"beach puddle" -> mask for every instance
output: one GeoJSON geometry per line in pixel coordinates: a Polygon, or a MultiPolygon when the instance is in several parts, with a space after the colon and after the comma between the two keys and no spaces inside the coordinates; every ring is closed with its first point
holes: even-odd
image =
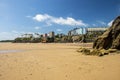
{"type": "Polygon", "coordinates": [[[0,50],[0,53],[10,53],[21,52],[23,50],[0,50]]]}

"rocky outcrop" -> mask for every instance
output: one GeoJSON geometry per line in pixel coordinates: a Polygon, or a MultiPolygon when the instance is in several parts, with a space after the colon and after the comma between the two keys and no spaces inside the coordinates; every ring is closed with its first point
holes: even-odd
{"type": "MultiPolygon", "coordinates": [[[[100,49],[102,50],[94,49],[90,49],[84,48],[80,48],[76,51],[85,55],[87,55],[97,56],[101,56],[108,55],[110,53],[109,50],[100,49]]],[[[112,50],[111,49],[111,51],[112,51],[112,50]]],[[[113,52],[114,52],[114,51],[113,50],[113,52]]]]}
{"type": "Polygon", "coordinates": [[[93,45],[93,48],[96,49],[107,49],[105,50],[110,49],[116,49],[120,50],[120,16],[118,16],[114,21],[112,24],[112,26],[101,36],[96,39],[93,45]]]}

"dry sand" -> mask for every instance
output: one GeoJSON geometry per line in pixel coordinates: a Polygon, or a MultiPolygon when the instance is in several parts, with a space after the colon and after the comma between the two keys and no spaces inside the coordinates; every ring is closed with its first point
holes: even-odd
{"type": "MultiPolygon", "coordinates": [[[[87,56],[81,55],[81,54],[76,52],[77,48],[79,48],[80,47],[76,44],[43,44],[41,43],[37,44],[33,44],[25,43],[27,44],[21,43],[14,43],[16,44],[10,43],[0,43],[0,50],[21,50],[18,52],[0,53],[0,80],[120,80],[120,54],[110,55],[108,55],[103,57],[91,56],[87,56]]],[[[86,43],[84,46],[88,47],[86,43]]],[[[79,44],[82,45],[84,44],[79,44]]]]}

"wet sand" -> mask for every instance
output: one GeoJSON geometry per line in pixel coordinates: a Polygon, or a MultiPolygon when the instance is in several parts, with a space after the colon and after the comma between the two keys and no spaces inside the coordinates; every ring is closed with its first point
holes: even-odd
{"type": "Polygon", "coordinates": [[[92,56],[88,56],[82,55],[75,51],[81,46],[87,47],[91,48],[90,44],[64,44],[56,44],[54,43],[48,44],[36,43],[38,44],[30,43],[14,43],[16,44],[10,43],[0,43],[0,50],[20,50],[20,52],[18,51],[19,52],[0,53],[0,80],[120,80],[120,54],[107,55],[103,57],[92,56]]]}

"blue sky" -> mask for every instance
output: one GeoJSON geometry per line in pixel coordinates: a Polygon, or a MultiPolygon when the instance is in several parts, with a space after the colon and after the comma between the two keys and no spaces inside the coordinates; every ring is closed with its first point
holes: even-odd
{"type": "Polygon", "coordinates": [[[53,31],[56,33],[63,33],[67,34],[68,31],[76,27],[91,27],[106,26],[110,25],[110,21],[111,23],[119,14],[120,16],[120,0],[0,0],[0,40],[11,39],[13,39],[18,36],[25,33],[35,33],[37,32],[42,34],[43,33],[47,33],[51,31],[53,31]]]}

